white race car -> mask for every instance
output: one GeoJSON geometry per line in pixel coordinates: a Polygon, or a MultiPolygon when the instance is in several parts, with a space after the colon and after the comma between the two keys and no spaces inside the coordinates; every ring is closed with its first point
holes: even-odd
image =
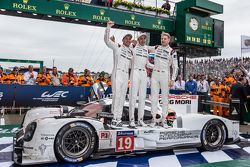
{"type": "MultiPolygon", "coordinates": [[[[218,116],[197,114],[190,114],[178,115],[178,111],[171,116],[170,123],[171,127],[167,129],[157,126],[153,128],[149,127],[138,127],[134,129],[129,128],[126,124],[121,129],[111,129],[109,125],[109,120],[113,117],[110,113],[110,107],[112,100],[108,98],[86,104],[78,108],[62,107],[36,108],[28,111],[25,117],[21,128],[14,138],[14,144],[13,159],[16,164],[25,165],[31,165],[36,164],[57,162],[61,161],[68,162],[81,162],[93,157],[97,157],[101,154],[121,154],[135,152],[169,149],[176,147],[181,147],[185,146],[194,147],[201,147],[206,150],[213,151],[221,149],[224,144],[233,143],[239,141],[239,122],[226,119],[218,116]]],[[[146,105],[145,116],[146,121],[151,119],[149,105],[146,105]]],[[[129,119],[126,115],[126,105],[125,103],[123,119],[125,122],[129,119]]],[[[159,112],[159,118],[161,117],[159,112]]]]}

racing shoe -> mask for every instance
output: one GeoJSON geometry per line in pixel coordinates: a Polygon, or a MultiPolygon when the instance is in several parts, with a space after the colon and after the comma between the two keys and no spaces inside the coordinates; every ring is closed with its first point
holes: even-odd
{"type": "Polygon", "coordinates": [[[122,121],[120,120],[113,119],[111,123],[111,128],[115,129],[116,128],[121,128],[122,126],[122,121]]]}
{"type": "Polygon", "coordinates": [[[143,119],[141,119],[138,121],[138,125],[144,127],[146,127],[148,125],[144,123],[143,119]]]}
{"type": "Polygon", "coordinates": [[[129,127],[134,128],[136,127],[136,125],[134,121],[133,120],[129,122],[129,127]]]}

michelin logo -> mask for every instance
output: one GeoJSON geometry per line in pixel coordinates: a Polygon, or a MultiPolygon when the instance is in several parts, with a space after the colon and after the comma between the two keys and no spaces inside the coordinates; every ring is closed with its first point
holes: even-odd
{"type": "Polygon", "coordinates": [[[33,100],[36,100],[46,102],[56,102],[60,99],[58,98],[66,98],[69,93],[69,91],[56,91],[55,93],[51,93],[48,91],[44,92],[43,92],[40,98],[33,98],[33,100]]]}

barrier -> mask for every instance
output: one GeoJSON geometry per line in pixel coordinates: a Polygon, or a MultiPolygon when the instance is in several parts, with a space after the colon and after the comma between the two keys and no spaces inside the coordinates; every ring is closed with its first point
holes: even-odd
{"type": "Polygon", "coordinates": [[[15,102],[15,106],[41,106],[60,105],[64,105],[75,106],[78,101],[87,101],[89,94],[90,87],[86,87],[66,86],[53,86],[25,85],[16,85],[15,102]]]}
{"type": "MultiPolygon", "coordinates": [[[[78,100],[79,101],[88,101],[90,94],[91,87],[69,86],[50,86],[30,85],[8,84],[0,84],[0,106],[11,107],[14,105],[16,107],[23,107],[27,106],[31,107],[38,106],[64,105],[68,105],[73,106],[77,105],[78,100]]],[[[186,92],[184,91],[170,90],[170,94],[174,94],[179,95],[186,92]]],[[[111,87],[108,87],[105,92],[105,96],[112,93],[112,91],[111,87]]],[[[150,94],[150,89],[147,89],[147,94],[150,94]]]]}
{"type": "Polygon", "coordinates": [[[0,106],[13,106],[14,96],[14,91],[15,85],[11,84],[0,84],[0,106]]]}

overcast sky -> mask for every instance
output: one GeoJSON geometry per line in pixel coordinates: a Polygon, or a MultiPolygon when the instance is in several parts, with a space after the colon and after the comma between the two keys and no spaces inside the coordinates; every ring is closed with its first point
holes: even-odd
{"type": "MultiPolygon", "coordinates": [[[[55,59],[55,65],[61,70],[66,71],[69,67],[73,67],[77,71],[81,71],[87,68],[94,71],[103,71],[111,72],[112,68],[112,51],[105,45],[103,40],[104,28],[89,26],[56,22],[31,19],[8,16],[0,15],[0,58],[26,59],[37,60],[43,60],[48,68],[52,66],[53,59],[55,59]]],[[[240,57],[240,35],[250,35],[250,1],[228,0],[212,0],[224,5],[224,14],[214,17],[225,21],[225,47],[222,53],[222,57],[240,57]]],[[[121,43],[120,39],[123,34],[127,33],[127,31],[118,30],[114,29],[111,33],[117,37],[117,41],[121,43]]],[[[6,67],[15,66],[11,63],[0,63],[2,66],[6,67]]],[[[243,55],[247,56],[250,54],[245,54],[243,55]]]]}

